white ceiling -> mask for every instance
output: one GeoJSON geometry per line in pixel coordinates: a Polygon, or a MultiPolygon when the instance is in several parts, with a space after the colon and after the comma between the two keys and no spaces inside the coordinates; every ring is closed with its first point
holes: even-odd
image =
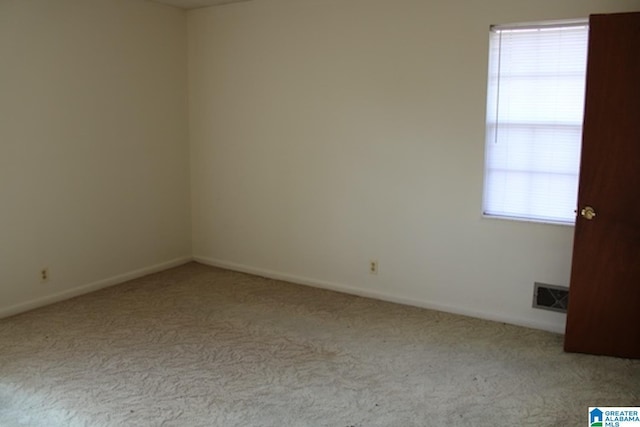
{"type": "Polygon", "coordinates": [[[242,2],[251,0],[150,0],[152,1],[185,9],[192,9],[211,6],[221,5],[225,4],[242,2]]]}

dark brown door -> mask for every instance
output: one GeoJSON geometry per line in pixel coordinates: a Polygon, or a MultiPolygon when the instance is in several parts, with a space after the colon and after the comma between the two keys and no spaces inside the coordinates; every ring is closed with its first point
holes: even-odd
{"type": "Polygon", "coordinates": [[[636,358],[640,358],[640,13],[592,15],[590,25],[585,111],[577,217],[575,231],[569,302],[565,340],[565,351],[636,358]]]}

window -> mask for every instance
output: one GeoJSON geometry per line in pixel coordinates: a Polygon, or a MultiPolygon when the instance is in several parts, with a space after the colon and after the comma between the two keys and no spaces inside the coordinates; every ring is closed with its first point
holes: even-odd
{"type": "Polygon", "coordinates": [[[575,222],[583,113],[588,33],[588,22],[581,21],[568,23],[552,23],[536,25],[496,26],[491,28],[490,41],[486,136],[485,172],[483,211],[486,216],[570,224],[575,222]]]}

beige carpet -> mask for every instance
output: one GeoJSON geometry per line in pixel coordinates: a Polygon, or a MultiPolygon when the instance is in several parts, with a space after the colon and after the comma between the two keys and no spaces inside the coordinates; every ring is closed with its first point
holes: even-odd
{"type": "Polygon", "coordinates": [[[194,263],[0,321],[0,426],[276,426],[586,426],[588,405],[616,406],[640,405],[640,361],[562,353],[562,337],[554,334],[335,293],[213,268],[194,263]]]}

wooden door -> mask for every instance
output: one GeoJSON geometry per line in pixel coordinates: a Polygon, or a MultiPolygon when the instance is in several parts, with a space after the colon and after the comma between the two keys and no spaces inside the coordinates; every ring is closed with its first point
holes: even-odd
{"type": "Polygon", "coordinates": [[[578,204],[578,214],[576,220],[565,344],[566,351],[636,358],[640,358],[640,13],[595,15],[590,18],[590,28],[585,109],[578,204]],[[590,215],[591,206],[595,216],[590,215]]]}

